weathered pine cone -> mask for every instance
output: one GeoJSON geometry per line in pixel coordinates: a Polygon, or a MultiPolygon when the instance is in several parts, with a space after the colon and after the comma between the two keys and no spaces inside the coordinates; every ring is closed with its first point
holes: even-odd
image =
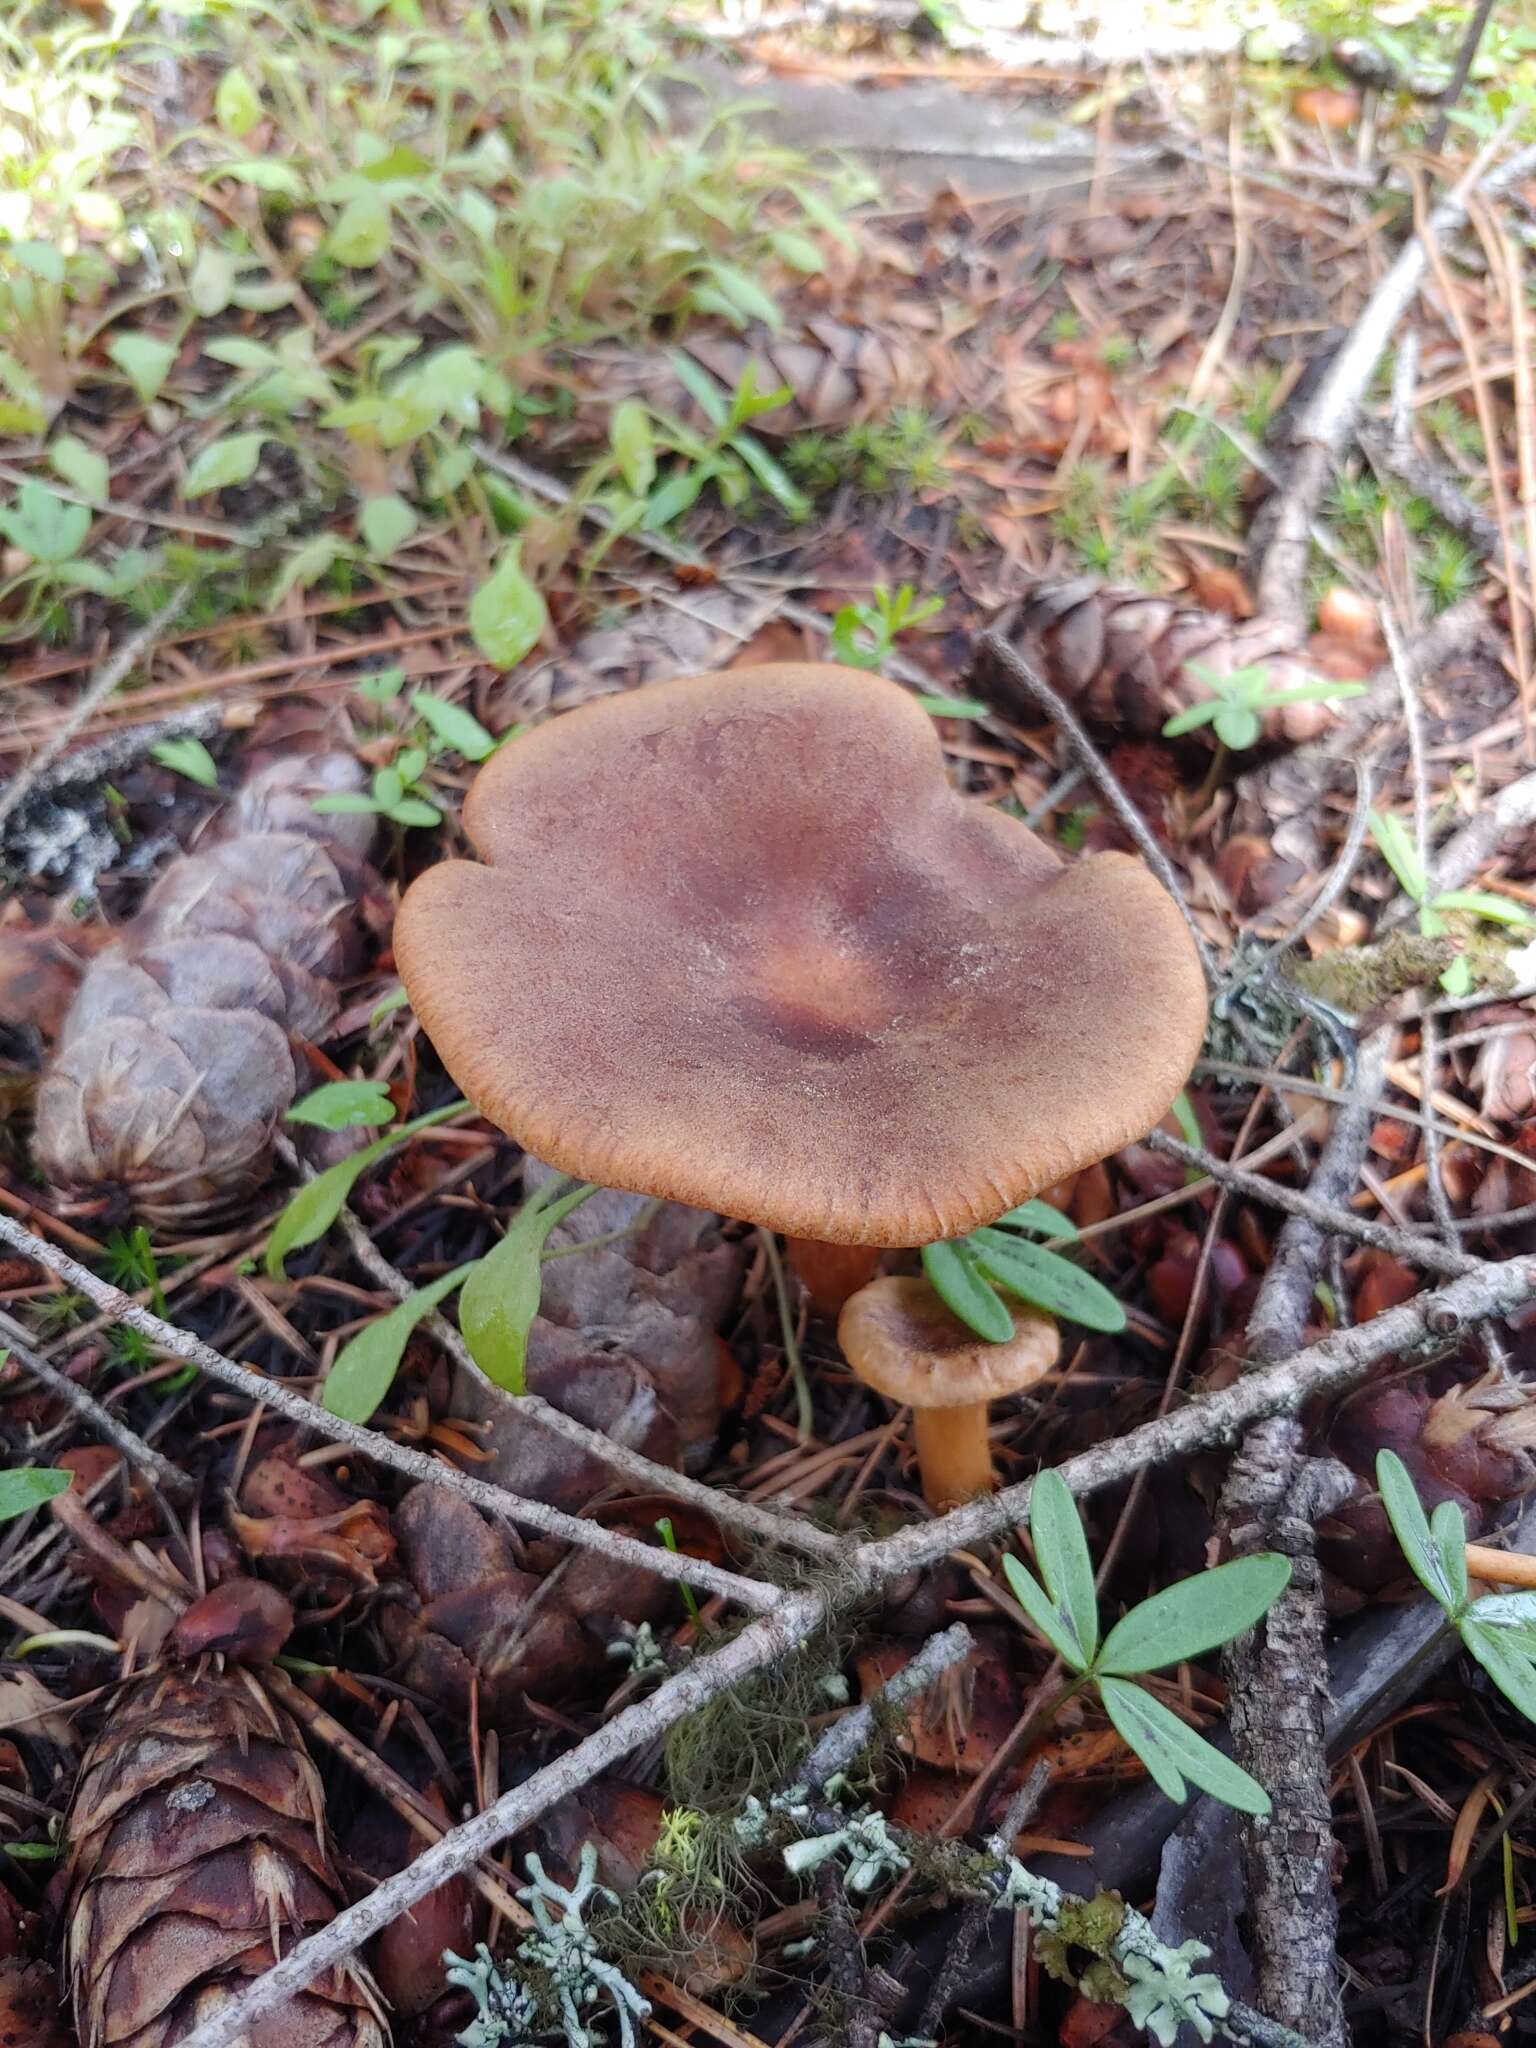
{"type": "MultiPolygon", "coordinates": [[[[1230,617],[1131,589],[1108,586],[1086,577],[1040,584],[998,623],[1005,636],[1088,721],[1146,737],[1157,734],[1170,717],[1212,696],[1211,682],[1191,671],[1192,662],[1221,677],[1262,662],[1268,669],[1268,688],[1279,691],[1316,681],[1316,673],[1296,650],[1291,630],[1273,620],[1234,621],[1230,617]]],[[[1337,711],[1315,699],[1272,708],[1264,713],[1266,737],[1296,743],[1313,739],[1336,722],[1337,711]]]]}
{"type": "MultiPolygon", "coordinates": [[[[787,386],[793,397],[753,421],[753,431],[779,437],[812,427],[834,429],[905,404],[921,403],[933,379],[932,360],[924,352],[871,330],[817,315],[785,335],[755,325],[742,334],[699,332],[682,343],[683,352],[717,383],[724,398],[735,391],[749,365],[756,365],[759,392],[787,386]]],[[[603,433],[617,399],[634,395],[695,425],[708,424],[668,356],[609,344],[582,351],[577,361],[584,382],[601,397],[601,410],[584,424],[603,433]]]]}
{"type": "Polygon", "coordinates": [[[290,1040],[321,1038],[337,1011],[335,979],[353,968],[361,934],[355,908],[369,878],[364,862],[374,827],[370,815],[316,815],[312,797],[362,787],[363,772],[349,754],[293,755],[255,773],[237,793],[220,836],[172,864],[153,887],[133,924],[91,963],[66,1016],[55,1052],[38,1090],[33,1148],[36,1162],[54,1185],[74,1197],[120,1195],[145,1221],[170,1226],[207,1222],[235,1209],[266,1177],[273,1131],[304,1078],[290,1040]]]}
{"type": "MultiPolygon", "coordinates": [[[[81,2048],[173,2048],[233,2001],[248,1981],[334,1916],[343,1901],[329,1846],[320,1780],[295,1723],[270,1700],[250,1672],[148,1676],[125,1693],[85,1761],[69,1818],[64,1960],[81,2048]]],[[[368,1975],[349,1962],[327,1972],[242,2036],[251,2048],[388,2048],[389,2031],[368,1975]]]]}

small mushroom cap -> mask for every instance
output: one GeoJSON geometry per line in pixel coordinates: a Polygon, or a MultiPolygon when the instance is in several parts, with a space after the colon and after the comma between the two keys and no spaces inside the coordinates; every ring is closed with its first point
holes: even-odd
{"type": "Polygon", "coordinates": [[[1022,1306],[1014,1306],[1015,1334],[1010,1340],[995,1344],[977,1336],[951,1314],[927,1280],[919,1277],[884,1277],[869,1284],[847,1302],[838,1321],[838,1340],[857,1378],[892,1400],[919,1409],[962,1407],[1001,1398],[1035,1384],[1055,1367],[1060,1351],[1059,1329],[1050,1317],[1022,1306]]]}
{"type": "Polygon", "coordinates": [[[395,928],[395,954],[414,1008],[452,1076],[481,1112],[552,1166],[605,1185],[671,1198],[800,1236],[847,1244],[914,1245],[962,1234],[1145,1134],[1167,1111],[1197,1056],[1207,1012],[1200,965],[1178,910],[1141,862],[1109,852],[1068,867],[1023,825],[952,790],[932,722],[908,692],[859,670],[785,663],[660,684],[597,700],[510,742],[481,769],[465,805],[465,824],[486,865],[453,860],[429,869],[406,893],[395,928]]]}

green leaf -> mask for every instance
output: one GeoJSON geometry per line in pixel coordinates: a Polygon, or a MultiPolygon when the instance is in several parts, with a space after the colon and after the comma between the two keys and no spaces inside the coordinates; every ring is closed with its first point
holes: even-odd
{"type": "Polygon", "coordinates": [[[62,285],[65,281],[67,270],[63,252],[56,246],[43,240],[27,239],[10,243],[7,252],[11,259],[32,275],[49,284],[62,285]]]}
{"type": "Polygon", "coordinates": [[[1058,1612],[1068,1621],[1080,1645],[1079,1669],[1091,1663],[1099,1641],[1098,1602],[1093,1568],[1078,1507],[1070,1490],[1055,1468],[1046,1468],[1037,1475],[1030,1499],[1031,1534],[1041,1576],[1058,1612]]]}
{"type": "Polygon", "coordinates": [[[1012,1209],[997,1219],[997,1226],[1031,1231],[1047,1237],[1076,1241],[1080,1233],[1071,1218],[1052,1205],[1036,1197],[1012,1209]]]}
{"type": "Polygon", "coordinates": [[[443,450],[432,467],[428,480],[428,491],[435,500],[446,499],[458,490],[474,470],[474,457],[470,448],[454,445],[443,450]]]}
{"type": "Polygon", "coordinates": [[[921,708],[931,716],[970,719],[978,719],[992,715],[991,707],[978,699],[959,699],[939,694],[924,693],[918,695],[917,700],[921,708]]]}
{"type": "Polygon", "coordinates": [[[994,1283],[1036,1307],[1094,1330],[1115,1333],[1127,1327],[1124,1308],[1101,1282],[1069,1260],[1038,1245],[990,1228],[974,1232],[970,1241],[982,1273],[994,1283]]]}
{"type": "Polygon", "coordinates": [[[405,671],[401,665],[393,665],[373,672],[357,684],[358,693],[369,701],[381,705],[392,700],[399,695],[405,683],[405,671]]]}
{"type": "Polygon", "coordinates": [[[73,1480],[72,1472],[55,1468],[16,1467],[0,1472],[0,1523],[28,1513],[68,1490],[73,1480]]]}
{"type": "Polygon", "coordinates": [[[319,531],[292,552],[273,580],[267,594],[267,603],[275,607],[295,588],[308,589],[325,574],[339,557],[350,553],[340,536],[330,531],[319,531]]]}
{"type": "Polygon", "coordinates": [[[467,760],[477,762],[487,759],[496,749],[498,742],[472,714],[455,704],[427,691],[416,691],[411,698],[411,704],[442,745],[459,753],[467,760]]]}
{"type": "Polygon", "coordinates": [[[722,310],[742,326],[756,320],[777,333],[783,323],[777,303],[756,278],[736,265],[714,261],[706,266],[705,273],[718,294],[722,310]]]}
{"type": "Polygon", "coordinates": [[[297,1190],[279,1216],[270,1237],[265,1258],[266,1272],[274,1279],[284,1278],[284,1260],[290,1251],[310,1245],[325,1235],[342,1211],[360,1175],[412,1135],[462,1112],[465,1106],[461,1100],[408,1122],[323,1172],[297,1190]]]}
{"type": "Polygon", "coordinates": [[[666,353],[676,375],[711,425],[722,431],[727,427],[729,420],[728,406],[716,380],[682,349],[673,349],[666,353]]]}
{"type": "Polygon", "coordinates": [[[781,382],[766,390],[759,387],[758,378],[760,366],[755,358],[749,360],[739,378],[731,399],[728,415],[728,425],[733,430],[749,424],[753,420],[777,411],[795,399],[792,387],[781,382]]]}
{"type": "Polygon", "coordinates": [[[1201,1148],[1202,1140],[1200,1126],[1186,1090],[1181,1090],[1172,1103],[1172,1112],[1186,1143],[1195,1148],[1201,1148]]]}
{"type": "Polygon", "coordinates": [[[1402,889],[1415,903],[1424,904],[1429,892],[1429,884],[1415,845],[1402,821],[1393,813],[1384,814],[1372,811],[1369,818],[1369,827],[1379,849],[1402,889]]]}
{"type": "Polygon", "coordinates": [[[920,1252],[925,1275],[953,1315],[989,1342],[1006,1342],[1014,1336],[1014,1317],[991,1286],[978,1274],[973,1259],[967,1256],[961,1242],[940,1241],[926,1246],[920,1252]]]}
{"type": "Polygon", "coordinates": [[[258,158],[234,161],[214,167],[211,175],[216,178],[229,178],[255,189],[287,197],[297,201],[305,196],[305,184],[298,171],[292,164],[273,158],[258,158]]]}
{"type": "Polygon", "coordinates": [[[650,491],[656,476],[655,448],[649,413],[641,400],[630,398],[622,401],[615,409],[610,425],[610,443],[626,486],[635,497],[643,497],[650,491]]]}
{"type": "Polygon", "coordinates": [[[358,193],[347,203],[326,241],[326,251],[334,260],[351,269],[370,269],[379,263],[388,251],[391,243],[392,221],[390,204],[381,191],[370,189],[358,193]]]}
{"type": "Polygon", "coordinates": [[[419,523],[416,512],[406,499],[397,494],[383,494],[363,498],[359,518],[360,529],[370,557],[375,561],[386,561],[416,533],[419,523]]]}
{"type": "Polygon", "coordinates": [[[1474,980],[1470,964],[1464,956],[1458,956],[1439,978],[1439,985],[1446,994],[1459,998],[1472,992],[1474,980]]]}
{"type": "Polygon", "coordinates": [[[1172,1585],[1137,1606],[1110,1630],[1097,1665],[1107,1673],[1137,1674],[1198,1657],[1256,1624],[1284,1589],[1292,1574],[1289,1560],[1277,1554],[1262,1553],[1229,1562],[1172,1585]]]}
{"type": "Polygon", "coordinates": [[[509,669],[521,661],[539,641],[548,620],[544,599],[521,567],[517,543],[508,546],[490,577],[476,591],[469,607],[469,623],[477,647],[496,668],[509,669]]]}
{"type": "Polygon", "coordinates": [[[58,437],[48,448],[48,461],[55,474],[94,504],[104,505],[109,501],[110,475],[107,459],[76,436],[65,434],[58,437]]]}
{"type": "Polygon", "coordinates": [[[1012,1555],[1004,1555],[1003,1565],[1009,1588],[1031,1624],[1070,1669],[1080,1671],[1085,1668],[1086,1660],[1076,1634],[1065,1616],[1059,1613],[1044,1590],[1020,1560],[1012,1555]]]}
{"type": "Polygon", "coordinates": [[[408,796],[400,799],[388,807],[387,814],[394,822],[409,827],[430,827],[439,824],[442,819],[442,812],[430,803],[418,798],[408,796]]]}
{"type": "Polygon", "coordinates": [[[774,251],[787,265],[803,274],[819,274],[825,267],[821,252],[815,243],[805,236],[792,230],[781,229],[770,232],[769,241],[774,251]]]}
{"type": "Polygon", "coordinates": [[[662,530],[693,505],[715,472],[714,464],[707,462],[699,462],[677,471],[646,500],[643,523],[648,530],[662,530]]]}
{"type": "Polygon", "coordinates": [[[200,249],[187,282],[188,296],[195,310],[202,319],[213,319],[230,305],[241,267],[234,255],[209,242],[200,249]]]}
{"type": "Polygon", "coordinates": [[[1531,922],[1531,914],[1527,909],[1507,898],[1483,890],[1453,890],[1436,895],[1432,906],[1437,910],[1465,911],[1497,923],[1524,925],[1531,922]]]}
{"type": "Polygon", "coordinates": [[[524,1394],[527,1338],[539,1305],[541,1286],[541,1255],[550,1230],[593,1190],[583,1184],[552,1201],[532,1200],[521,1210],[498,1245],[477,1262],[465,1286],[459,1308],[460,1326],[474,1361],[494,1384],[515,1395],[524,1394]]]}
{"type": "Polygon", "coordinates": [[[1222,705],[1217,708],[1213,721],[1213,728],[1220,742],[1233,751],[1241,751],[1253,745],[1262,735],[1262,721],[1255,711],[1243,705],[1222,705]]]}
{"type": "Polygon", "coordinates": [[[1459,1610],[1460,1602],[1453,1583],[1445,1574],[1434,1536],[1404,1462],[1396,1453],[1383,1448],[1376,1459],[1376,1478],[1382,1505],[1409,1566],[1426,1590],[1454,1617],[1459,1610]]]}
{"type": "Polygon", "coordinates": [[[1216,718],[1218,714],[1224,707],[1222,700],[1212,698],[1187,708],[1166,720],[1162,729],[1163,736],[1172,738],[1181,736],[1216,718]]]}
{"type": "Polygon", "coordinates": [[[325,1380],[321,1400],[327,1412],[355,1423],[366,1424],[389,1392],[410,1339],[420,1321],[468,1278],[478,1263],[471,1260],[404,1298],[397,1306],[349,1340],[336,1357],[325,1380]]]}
{"type": "Polygon", "coordinates": [[[1264,693],[1261,700],[1264,707],[1281,706],[1295,702],[1314,701],[1329,701],[1356,697],[1365,693],[1368,687],[1365,683],[1338,682],[1325,679],[1264,693]]]}
{"type": "Polygon", "coordinates": [[[758,438],[744,431],[737,431],[732,439],[731,446],[790,519],[800,520],[809,516],[810,502],[758,438]]]}
{"type": "Polygon", "coordinates": [[[1513,1646],[1502,1629],[1485,1625],[1480,1617],[1481,1602],[1458,1622],[1458,1629],[1465,1646],[1508,1700],[1529,1720],[1536,1723],[1536,1669],[1529,1657],[1513,1646]]]}
{"type": "Polygon", "coordinates": [[[114,336],[107,345],[106,354],[126,377],[141,403],[147,405],[160,394],[178,354],[178,346],[142,332],[126,332],[114,336]]]}
{"type": "Polygon", "coordinates": [[[190,737],[173,738],[157,743],[151,750],[152,758],[164,767],[204,787],[218,788],[218,768],[210,752],[201,740],[190,737]]]}
{"type": "Polygon", "coordinates": [[[384,1082],[376,1080],[343,1080],[324,1084],[313,1090],[291,1106],[286,1113],[286,1120],[317,1127],[332,1132],[355,1127],[376,1127],[394,1122],[396,1111],[384,1082]]]}
{"type": "Polygon", "coordinates": [[[182,496],[188,498],[247,482],[256,471],[267,435],[258,430],[219,438],[201,450],[191,463],[180,486],[182,496]]]}
{"type": "Polygon", "coordinates": [[[406,143],[380,149],[381,153],[366,162],[359,160],[360,176],[375,182],[411,182],[417,180],[432,169],[430,161],[406,143]]]}
{"type": "Polygon", "coordinates": [[[1111,1723],[1146,1766],[1155,1783],[1167,1797],[1181,1804],[1187,1797],[1186,1778],[1198,1788],[1239,1811],[1263,1817],[1271,1811],[1270,1798],[1249,1774],[1197,1734],[1150,1693],[1119,1678],[1107,1677],[1099,1681],[1100,1695],[1111,1723]]]}
{"type": "Polygon", "coordinates": [[[310,808],[319,815],[352,815],[376,814],[379,807],[373,796],[358,792],[339,792],[312,799],[310,808]]]}
{"type": "Polygon", "coordinates": [[[214,95],[214,113],[219,126],[226,134],[238,139],[249,133],[262,118],[263,110],[258,93],[246,74],[235,66],[224,71],[214,95]]]}
{"type": "Polygon", "coordinates": [[[1437,1560],[1456,1609],[1465,1608],[1469,1597],[1468,1572],[1466,1558],[1466,1526],[1460,1507],[1450,1501],[1444,1501],[1433,1510],[1429,1526],[1437,1560]]]}
{"type": "Polygon", "coordinates": [[[409,1007],[409,994],[402,984],[381,999],[370,1014],[368,1025],[370,1032],[375,1031],[388,1016],[402,1009],[409,1007]]]}
{"type": "Polygon", "coordinates": [[[275,351],[249,337],[231,335],[216,337],[203,345],[201,351],[202,356],[234,368],[255,371],[271,370],[279,366],[281,360],[275,351]]]}
{"type": "Polygon", "coordinates": [[[14,506],[0,512],[0,531],[16,546],[39,563],[52,566],[67,562],[77,555],[88,534],[93,517],[86,507],[69,504],[33,478],[20,485],[14,506]]]}
{"type": "Polygon", "coordinates": [[[1471,1611],[1479,1626],[1497,1631],[1510,1647],[1527,1657],[1536,1657],[1536,1591],[1523,1590],[1510,1593],[1490,1595],[1479,1600],[1471,1611]]]}

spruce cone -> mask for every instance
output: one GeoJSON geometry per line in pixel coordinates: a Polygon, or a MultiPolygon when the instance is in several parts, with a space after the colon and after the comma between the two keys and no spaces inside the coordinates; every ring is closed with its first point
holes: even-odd
{"type": "MultiPolygon", "coordinates": [[[[64,1960],[82,2048],[171,2048],[233,2001],[246,1983],[337,1912],[342,1899],[328,1844],[320,1780],[296,1726],[247,1672],[144,1677],[124,1694],[84,1764],[69,1820],[64,1960]]],[[[331,1971],[252,2028],[248,2048],[388,2048],[389,2034],[368,1976],[350,1962],[331,1971]]]]}
{"type": "MultiPolygon", "coordinates": [[[[1278,621],[1259,618],[1239,623],[1227,616],[1086,577],[1039,586],[998,624],[1018,650],[1088,721],[1150,738],[1171,716],[1211,697],[1211,683],[1190,671],[1193,662],[1223,677],[1260,662],[1268,666],[1268,687],[1277,691],[1316,681],[1316,672],[1296,650],[1292,632],[1278,621]]],[[[1298,743],[1314,738],[1337,721],[1337,711],[1326,702],[1313,700],[1272,708],[1263,715],[1267,738],[1298,743]]]]}
{"type": "MultiPolygon", "coordinates": [[[[757,364],[757,388],[764,393],[786,385],[794,396],[752,422],[753,431],[781,437],[809,427],[834,429],[901,405],[922,402],[934,378],[930,355],[866,328],[850,326],[829,317],[811,317],[794,334],[775,334],[758,325],[742,333],[693,333],[681,345],[682,351],[717,383],[725,400],[736,390],[749,364],[757,364]]],[[[588,438],[601,438],[614,405],[624,396],[635,396],[700,428],[709,424],[667,357],[610,344],[581,352],[580,369],[601,401],[601,413],[584,422],[588,438]]]]}
{"type": "Polygon", "coordinates": [[[130,927],[92,962],[71,1005],[37,1098],[33,1156],[52,1183],[75,1196],[118,1192],[149,1222],[175,1226],[203,1222],[236,1209],[265,1179],[273,1130],[305,1076],[289,1040],[322,1036],[336,1012],[335,978],[351,969],[360,936],[355,904],[366,883],[373,819],[366,815],[316,815],[310,799],[323,793],[361,789],[364,773],[348,753],[288,757],[252,775],[237,794],[219,837],[168,867],[130,927]]]}

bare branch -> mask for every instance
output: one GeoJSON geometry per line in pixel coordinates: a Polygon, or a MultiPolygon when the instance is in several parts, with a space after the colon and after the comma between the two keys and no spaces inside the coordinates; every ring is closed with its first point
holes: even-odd
{"type": "Polygon", "coordinates": [[[1321,1200],[1313,1188],[1303,1192],[1224,1160],[1161,1131],[1153,1131],[1144,1141],[1148,1149],[1173,1158],[1231,1189],[1325,1230],[1387,1253],[1436,1274],[1451,1277],[1478,1270],[1483,1262],[1419,1233],[1395,1228],[1357,1215],[1352,1211],[1321,1200]]]}
{"type": "Polygon", "coordinates": [[[98,1436],[121,1452],[130,1466],[142,1471],[171,1498],[187,1498],[195,1489],[191,1476],[153,1447],[95,1399],[87,1389],[57,1369],[31,1348],[26,1333],[10,1315],[0,1310],[0,1334],[4,1349],[23,1369],[75,1412],[98,1436]]]}
{"type": "Polygon", "coordinates": [[[157,1346],[300,1425],[351,1447],[408,1477],[458,1493],[491,1514],[676,1581],[685,1582],[758,1612],[773,1608],[779,1597],[776,1589],[705,1561],[654,1547],[484,1482],[420,1451],[329,1413],[279,1381],[271,1380],[227,1358],[200,1339],[159,1318],[81,1264],[1,1215],[0,1239],[64,1279],[115,1320],[134,1328],[157,1346]]]}
{"type": "MultiPolygon", "coordinates": [[[[845,1554],[846,1544],[840,1537],[784,1510],[771,1510],[723,1492],[661,1464],[591,1428],[536,1394],[517,1396],[517,1411],[646,1490],[659,1491],[701,1509],[722,1526],[731,1526],[756,1539],[829,1560],[845,1554]]],[[[398,1301],[413,1293],[412,1283],[389,1262],[358,1218],[344,1208],[340,1225],[357,1262],[398,1301]]],[[[463,1371],[490,1385],[474,1360],[460,1331],[438,1310],[425,1317],[423,1326],[463,1371]]]]}
{"type": "Polygon", "coordinates": [[[186,597],[187,585],[177,586],[165,603],[103,662],[52,734],[41,742],[30,759],[0,794],[0,824],[10,817],[34,789],[40,776],[64,750],[75,735],[153,647],[166,627],[174,620],[186,597]]]}
{"type": "Polygon", "coordinates": [[[1129,833],[1145,861],[1179,909],[1189,929],[1210,986],[1215,989],[1222,979],[1213,954],[1190,910],[1175,872],[1144,818],[1128,798],[1069,706],[1001,632],[990,630],[982,635],[978,646],[997,663],[1012,683],[1018,686],[1045,711],[1064,736],[1084,769],[1129,833]]]}

